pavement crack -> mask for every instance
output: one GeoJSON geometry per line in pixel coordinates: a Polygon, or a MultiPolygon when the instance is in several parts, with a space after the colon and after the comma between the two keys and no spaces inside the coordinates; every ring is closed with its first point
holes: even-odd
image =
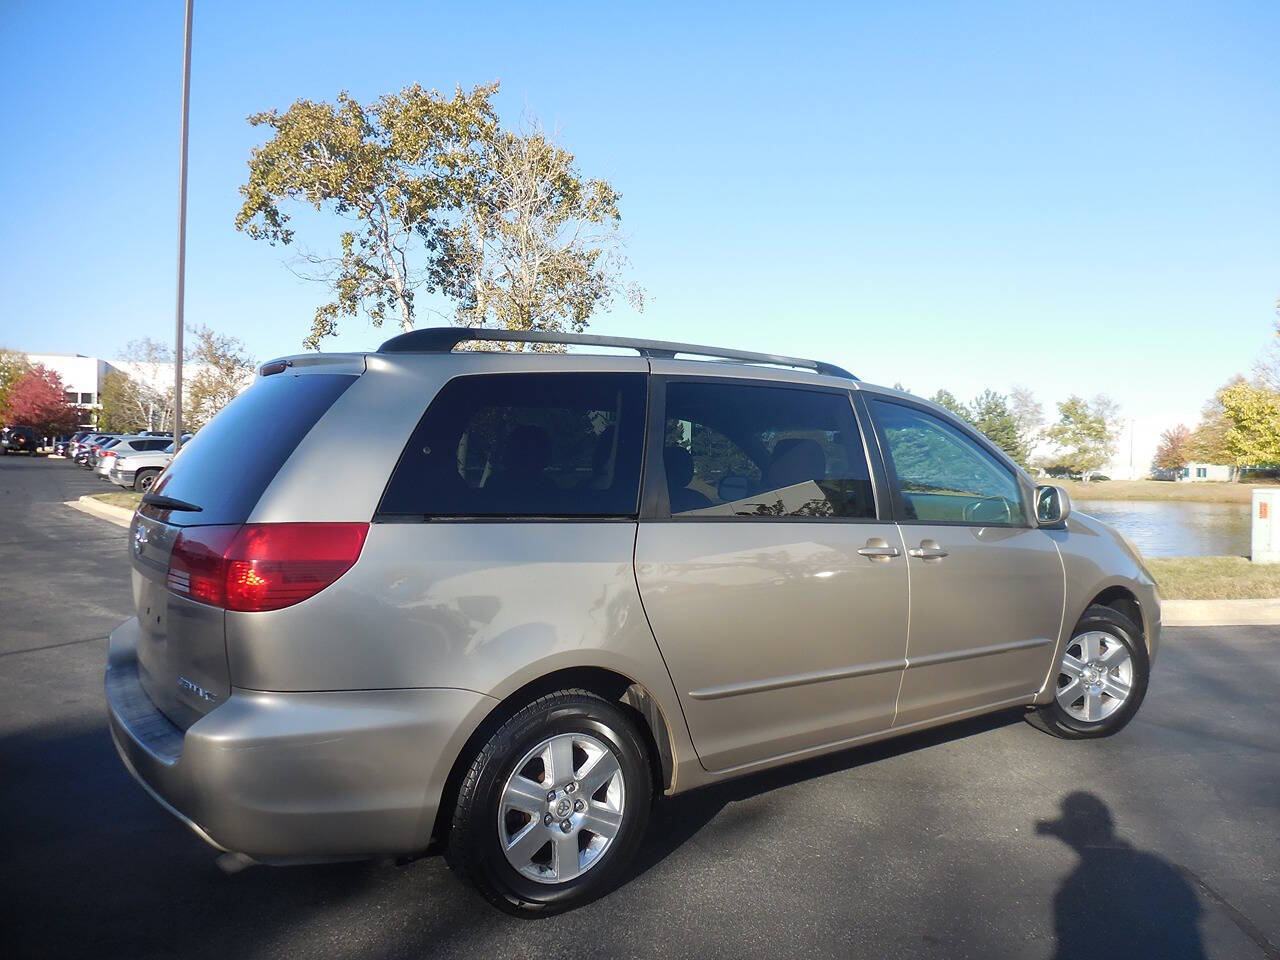
{"type": "Polygon", "coordinates": [[[1280,949],[1270,941],[1263,931],[1259,928],[1242,912],[1203,880],[1198,874],[1181,864],[1174,864],[1175,868],[1210,900],[1220,906],[1241,932],[1261,949],[1267,960],[1280,960],[1280,949]]]}
{"type": "Polygon", "coordinates": [[[0,658],[64,647],[108,639],[102,635],[75,640],[57,642],[40,646],[9,651],[0,652],[0,658]]]}

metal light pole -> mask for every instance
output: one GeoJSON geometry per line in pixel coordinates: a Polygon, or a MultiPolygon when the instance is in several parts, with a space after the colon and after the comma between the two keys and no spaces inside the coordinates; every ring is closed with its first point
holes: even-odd
{"type": "Polygon", "coordinates": [[[1129,480],[1137,479],[1134,475],[1134,454],[1135,430],[1136,420],[1131,418],[1130,421],[1130,435],[1129,480]]]}
{"type": "Polygon", "coordinates": [[[186,218],[190,76],[193,0],[186,0],[185,15],[180,164],[177,284],[176,303],[174,425],[174,454],[178,454],[182,443],[182,377],[183,355],[186,218]]]}

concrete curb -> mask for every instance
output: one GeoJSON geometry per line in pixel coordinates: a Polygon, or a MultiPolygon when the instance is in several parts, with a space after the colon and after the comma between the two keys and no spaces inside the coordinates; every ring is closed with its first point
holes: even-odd
{"type": "Polygon", "coordinates": [[[1170,626],[1280,625],[1280,599],[1221,599],[1217,600],[1165,600],[1161,601],[1162,625],[1170,626]]]}
{"type": "Polygon", "coordinates": [[[112,523],[125,528],[129,528],[133,515],[133,511],[94,500],[91,496],[87,495],[72,501],[65,501],[64,505],[112,523]]]}

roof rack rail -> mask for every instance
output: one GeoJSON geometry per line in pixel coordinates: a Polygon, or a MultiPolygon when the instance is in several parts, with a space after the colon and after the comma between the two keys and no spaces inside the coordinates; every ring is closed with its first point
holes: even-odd
{"type": "Polygon", "coordinates": [[[643,357],[669,359],[681,354],[711,357],[742,362],[792,367],[811,370],[819,374],[854,380],[859,379],[843,368],[823,361],[676,342],[590,334],[463,327],[437,327],[409,331],[385,341],[378,349],[378,353],[449,353],[460,343],[471,341],[491,341],[599,346],[634,349],[643,357]]]}

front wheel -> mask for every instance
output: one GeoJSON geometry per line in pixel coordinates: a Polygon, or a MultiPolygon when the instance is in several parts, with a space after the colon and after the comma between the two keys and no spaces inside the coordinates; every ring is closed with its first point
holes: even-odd
{"type": "Polygon", "coordinates": [[[451,867],[471,882],[492,903],[513,914],[546,915],[581,905],[612,889],[627,869],[643,836],[653,798],[653,785],[646,741],[633,718],[621,706],[589,692],[575,689],[551,693],[524,707],[493,734],[475,758],[460,787],[445,855],[451,867]]]}
{"type": "Polygon", "coordinates": [[[1131,720],[1144,698],[1149,678],[1149,656],[1140,629],[1128,618],[1108,606],[1095,605],[1088,608],[1065,646],[1050,682],[1054,692],[1053,700],[1034,709],[1027,718],[1037,727],[1062,738],[1077,739],[1102,737],[1116,733],[1131,720]]]}

